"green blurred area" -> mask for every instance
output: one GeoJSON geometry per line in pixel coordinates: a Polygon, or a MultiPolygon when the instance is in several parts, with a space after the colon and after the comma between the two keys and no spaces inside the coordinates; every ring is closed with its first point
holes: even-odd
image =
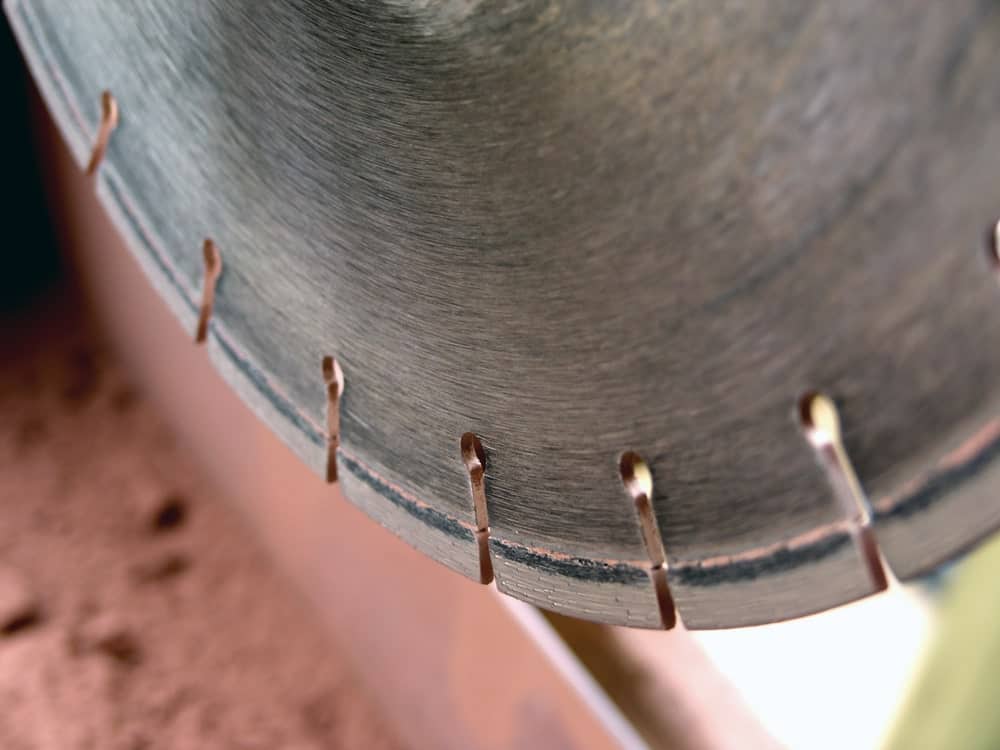
{"type": "Polygon", "coordinates": [[[897,725],[886,748],[892,750],[995,750],[1000,747],[1000,581],[1000,539],[995,539],[980,548],[958,567],[941,598],[938,632],[913,691],[907,699],[897,725]]]}

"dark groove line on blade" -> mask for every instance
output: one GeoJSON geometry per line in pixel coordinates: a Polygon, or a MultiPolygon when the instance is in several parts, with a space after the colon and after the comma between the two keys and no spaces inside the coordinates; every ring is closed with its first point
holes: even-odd
{"type": "Polygon", "coordinates": [[[511,562],[528,566],[543,572],[583,581],[632,585],[648,585],[648,575],[646,569],[625,563],[610,563],[581,557],[556,557],[491,537],[490,548],[495,555],[511,562]]]}
{"type": "Polygon", "coordinates": [[[473,531],[445,514],[429,507],[419,505],[408,499],[397,490],[389,486],[375,476],[355,460],[349,457],[342,452],[341,457],[344,466],[351,474],[398,507],[417,519],[453,538],[465,541],[476,541],[473,531]]]}
{"type": "Polygon", "coordinates": [[[671,577],[681,584],[691,586],[708,587],[716,585],[751,581],[771,575],[780,574],[799,567],[805,564],[814,563],[837,553],[846,545],[851,544],[851,535],[846,532],[841,532],[802,547],[780,549],[765,557],[744,561],[737,561],[718,567],[706,568],[695,563],[683,565],[672,565],[671,570],[671,577]]]}
{"type": "Polygon", "coordinates": [[[875,517],[878,521],[906,518],[926,509],[948,495],[957,488],[977,477],[1000,457],[1000,435],[983,447],[982,451],[971,457],[964,463],[930,474],[921,487],[904,496],[887,509],[876,508],[875,517]]]}

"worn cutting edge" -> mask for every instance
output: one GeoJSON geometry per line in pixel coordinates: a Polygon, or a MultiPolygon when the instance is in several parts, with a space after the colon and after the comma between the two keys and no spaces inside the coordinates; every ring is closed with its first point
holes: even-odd
{"type": "Polygon", "coordinates": [[[866,596],[883,586],[886,565],[901,579],[920,576],[1000,526],[997,486],[1000,291],[976,239],[1000,210],[995,154],[1000,153],[1000,92],[992,82],[1000,54],[1000,10],[993,2],[880,6],[763,0],[736,8],[656,2],[609,10],[602,4],[517,3],[505,8],[466,2],[300,3],[8,0],[5,6],[33,73],[81,169],[93,168],[97,192],[157,291],[193,332],[204,318],[208,352],[226,379],[287,444],[375,519],[452,569],[537,605],[597,621],[648,627],[669,625],[664,589],[689,628],[748,625],[798,616],[866,596]],[[819,439],[799,408],[802,395],[816,391],[837,402],[838,434],[819,439]]]}

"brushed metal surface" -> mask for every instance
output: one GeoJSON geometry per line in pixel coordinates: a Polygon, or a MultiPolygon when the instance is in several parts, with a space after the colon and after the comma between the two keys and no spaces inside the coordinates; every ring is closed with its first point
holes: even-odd
{"type": "MultiPolygon", "coordinates": [[[[616,623],[656,624],[654,590],[634,576],[649,564],[617,467],[621,452],[634,449],[650,464],[655,481],[654,505],[681,618],[704,627],[765,622],[830,607],[872,591],[857,550],[839,544],[844,518],[796,420],[796,401],[805,390],[820,389],[838,400],[848,455],[875,505],[925,477],[948,446],[995,415],[1000,292],[977,244],[1000,208],[999,117],[1000,7],[986,0],[819,3],[784,0],[722,3],[372,2],[8,0],[7,8],[36,77],[80,165],[86,164],[104,89],[114,92],[122,116],[98,176],[98,191],[159,290],[188,324],[198,305],[203,239],[213,237],[224,258],[208,343],[243,396],[319,472],[325,463],[323,356],[337,356],[346,380],[341,406],[341,472],[365,487],[357,502],[388,504],[374,515],[426,552],[469,574],[478,570],[474,512],[457,441],[467,431],[480,436],[487,453],[486,487],[497,587],[568,613],[616,623]]],[[[967,481],[953,473],[926,505],[951,528],[932,549],[895,530],[883,554],[904,574],[953,555],[996,523],[989,491],[979,516],[956,518],[967,481]]],[[[875,512],[876,532],[920,516],[875,512]]]]}

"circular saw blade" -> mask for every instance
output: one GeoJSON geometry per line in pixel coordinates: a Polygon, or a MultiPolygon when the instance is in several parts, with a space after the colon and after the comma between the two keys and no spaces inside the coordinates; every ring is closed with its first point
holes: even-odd
{"type": "Polygon", "coordinates": [[[689,627],[748,625],[793,617],[853,600],[879,589],[856,526],[869,521],[885,561],[900,579],[917,575],[960,552],[1000,523],[992,458],[1000,449],[996,379],[1000,371],[1000,291],[978,239],[999,210],[1000,96],[992,82],[1000,56],[1000,20],[995,2],[879,4],[762,0],[730,7],[690,3],[533,3],[105,0],[18,0],[6,6],[34,74],[81,167],[88,163],[101,120],[101,91],[112,91],[120,116],[95,179],[100,196],[155,286],[193,332],[200,303],[205,240],[210,237],[223,260],[207,332],[208,351],[225,377],[302,458],[324,474],[332,450],[345,496],[419,549],[477,581],[490,563],[499,590],[562,613],[610,623],[654,627],[664,624],[665,591],[689,627]],[[815,390],[837,402],[844,440],[832,470],[855,474],[872,500],[853,515],[831,469],[799,423],[798,399],[815,390]],[[641,458],[644,480],[623,484],[623,454],[641,458]],[[342,380],[329,378],[332,357],[342,380]]]}

